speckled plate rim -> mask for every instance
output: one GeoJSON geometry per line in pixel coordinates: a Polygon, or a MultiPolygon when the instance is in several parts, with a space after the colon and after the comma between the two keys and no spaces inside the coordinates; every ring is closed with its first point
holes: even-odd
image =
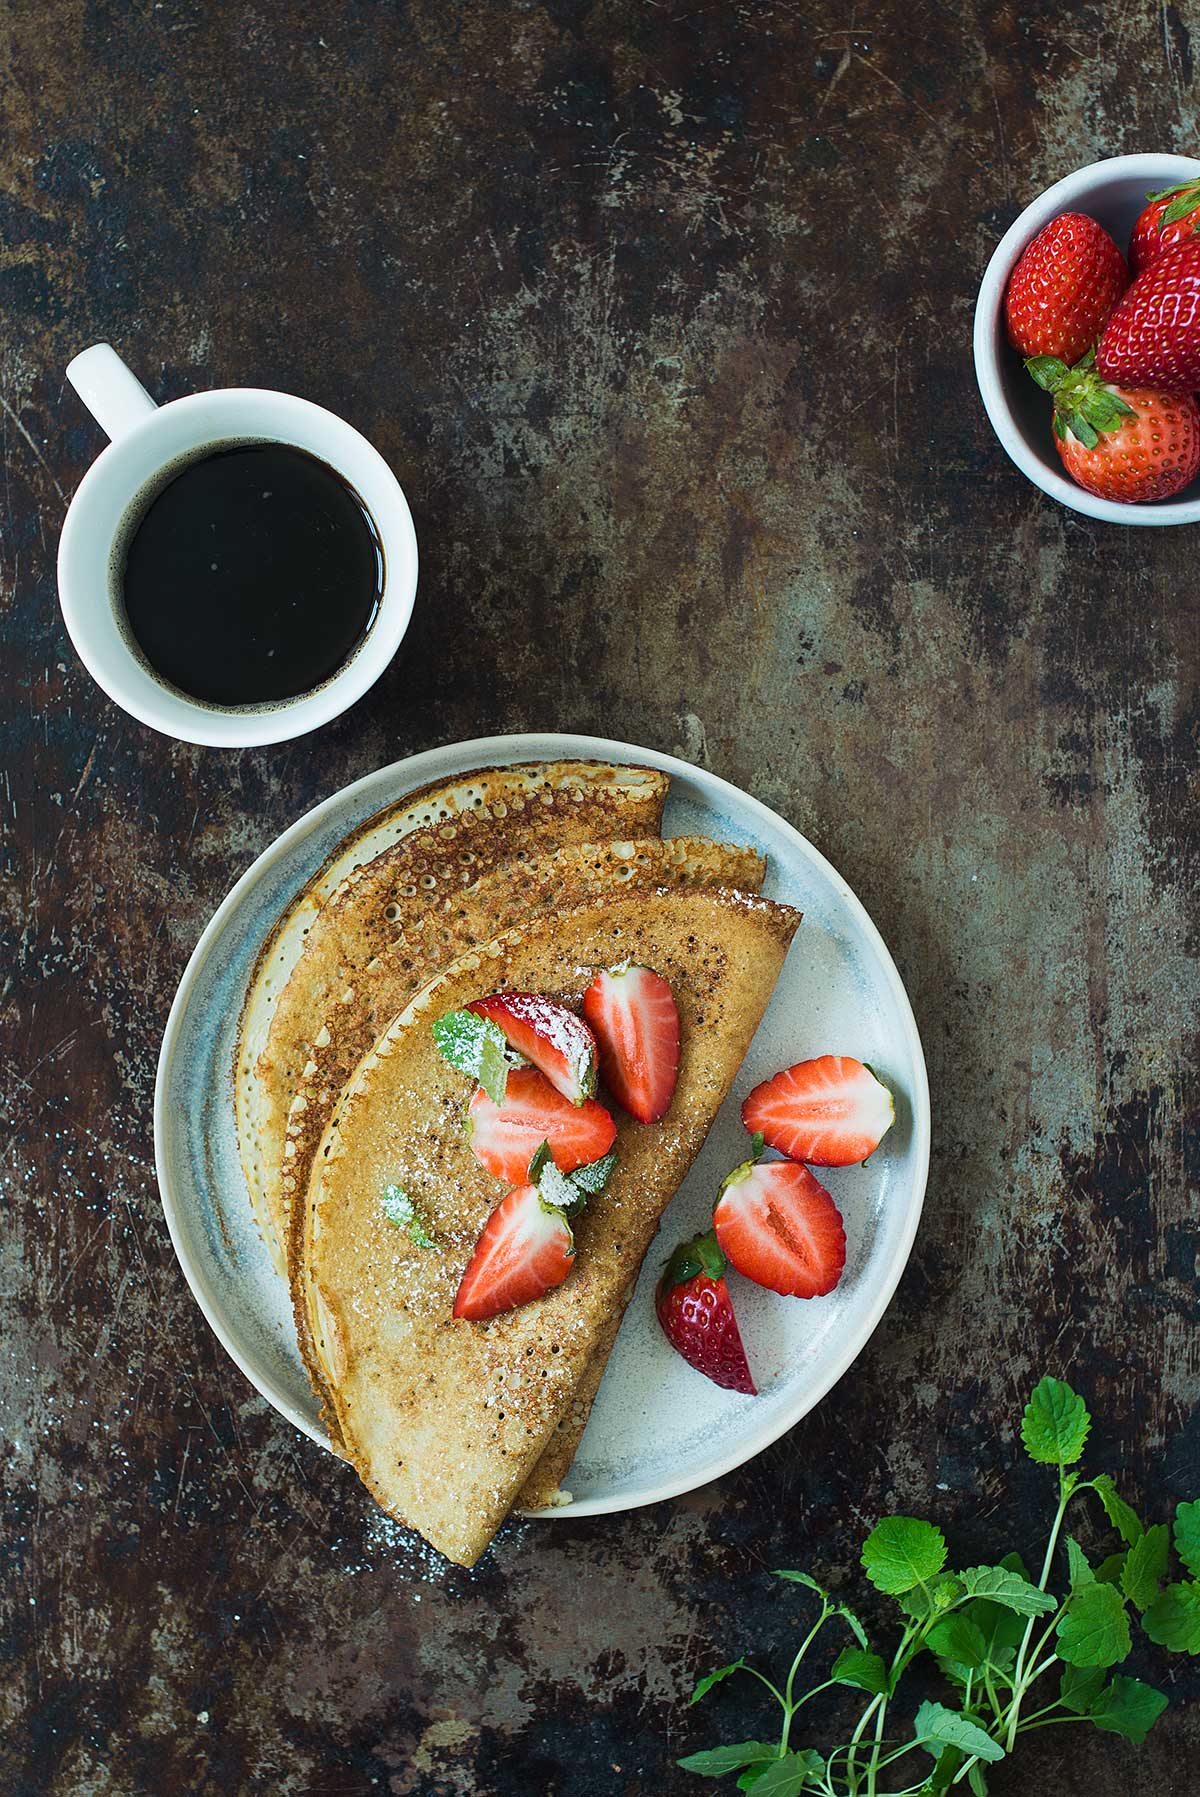
{"type": "Polygon", "coordinates": [[[171,1064],[200,972],[234,913],[265,873],[337,808],[350,804],[362,789],[389,777],[395,781],[394,798],[429,782],[474,767],[540,760],[593,759],[650,766],[708,789],[715,800],[782,833],[818,875],[836,887],[842,905],[874,953],[896,1009],[912,1071],[911,1105],[913,1165],[904,1226],[892,1261],[837,1354],[831,1356],[814,1382],[798,1391],[794,1403],[775,1413],[758,1428],[748,1427],[730,1450],[716,1455],[699,1476],[694,1471],[641,1491],[580,1499],[558,1508],[526,1513],[538,1518],[561,1519],[621,1512],[682,1495],[727,1474],[765,1450],[820,1403],[858,1357],[884,1315],[910,1257],[922,1211],[929,1166],[931,1126],[928,1081],[923,1049],[910,1001],[892,957],[868,912],[831,863],[798,830],[765,804],[719,776],[668,754],[612,739],[561,733],[518,733],[472,739],[424,751],[368,773],[319,802],[284,831],[254,860],[219,905],[194,947],[177,989],[165,1028],[157,1067],[154,1108],[154,1151],[160,1198],[173,1248],[190,1289],[213,1333],[252,1386],[302,1433],[328,1450],[328,1439],[247,1352],[224,1318],[218,1297],[189,1251],[172,1183],[168,1147],[173,1127],[167,1104],[171,1064]]]}

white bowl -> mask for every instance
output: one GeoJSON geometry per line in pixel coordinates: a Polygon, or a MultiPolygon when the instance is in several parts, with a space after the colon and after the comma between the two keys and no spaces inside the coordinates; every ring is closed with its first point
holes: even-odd
{"type": "Polygon", "coordinates": [[[981,283],[974,320],[974,358],[977,381],[990,422],[1012,461],[1038,488],[1071,509],[1106,522],[1144,526],[1200,522],[1200,478],[1170,500],[1144,504],[1114,502],[1090,494],[1067,476],[1052,441],[1050,398],[1038,388],[1007,341],[1003,313],[1004,294],[1010,274],[1026,246],[1051,219],[1066,211],[1080,211],[1098,220],[1125,254],[1132,227],[1149,194],[1200,173],[1200,160],[1169,154],[1136,154],[1099,161],[1070,174],[1042,193],[1005,233],[990,260],[981,283]]]}

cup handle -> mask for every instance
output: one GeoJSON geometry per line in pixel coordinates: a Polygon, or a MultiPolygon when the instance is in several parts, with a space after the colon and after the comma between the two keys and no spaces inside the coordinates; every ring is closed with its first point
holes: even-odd
{"type": "Polygon", "coordinates": [[[123,436],[157,408],[154,400],[108,343],[97,343],[75,356],[65,370],[68,379],[86,406],[109,437],[114,440],[123,436]]]}

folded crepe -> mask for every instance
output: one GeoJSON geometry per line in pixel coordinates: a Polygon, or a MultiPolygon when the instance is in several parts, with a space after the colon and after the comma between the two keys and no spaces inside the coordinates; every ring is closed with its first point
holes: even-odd
{"type": "Polygon", "coordinates": [[[571,1406],[598,1346],[633,1282],[665,1208],[692,1162],[737,1072],[774,987],[800,914],[735,891],[684,887],[629,892],[535,918],[459,959],[425,987],[374,1046],[355,1072],[314,1167],[303,1268],[310,1326],[348,1455],[379,1503],[454,1561],[473,1565],[503,1519],[571,1406]],[[625,960],[652,965],[670,981],[681,1016],[681,1058],[677,1089],[665,1118],[649,1127],[619,1119],[617,1167],[607,1188],[573,1221],[577,1256],[568,1280],[536,1301],[484,1323],[453,1320],[455,1292],[483,1224],[503,1192],[471,1154],[461,1123],[470,1085],[439,1057],[430,1026],[443,1014],[500,988],[539,991],[577,1006],[595,967],[625,960]],[[386,1219],[381,1200],[389,1184],[405,1189],[435,1241],[424,1249],[386,1219]]]}
{"type": "MultiPolygon", "coordinates": [[[[511,859],[469,886],[442,898],[338,993],[314,1035],[309,1059],[300,1076],[289,1113],[283,1175],[284,1208],[288,1218],[287,1265],[299,1343],[335,1452],[342,1452],[340,1430],[312,1341],[303,1281],[305,1206],[314,1160],[351,1074],[388,1024],[446,964],[531,916],[570,908],[589,898],[655,887],[720,885],[758,892],[766,869],[762,856],[749,848],[716,844],[700,836],[568,846],[545,854],[511,859]]],[[[581,1404],[579,1423],[561,1437],[552,1469],[544,1469],[522,1501],[532,1508],[552,1502],[591,1406],[581,1404]],[[570,1440],[567,1463],[559,1464],[570,1440]]],[[[603,1372],[603,1360],[596,1370],[595,1388],[603,1372]]]]}
{"type": "Polygon", "coordinates": [[[315,1037],[330,1003],[375,956],[440,899],[512,855],[531,854],[563,844],[657,834],[669,781],[655,769],[587,762],[548,762],[479,770],[428,786],[376,815],[344,842],[293,901],[260,952],[244,1006],[233,1080],[240,1155],[255,1215],[278,1270],[286,1272],[286,1215],[283,1177],[288,1111],[315,1037]]]}

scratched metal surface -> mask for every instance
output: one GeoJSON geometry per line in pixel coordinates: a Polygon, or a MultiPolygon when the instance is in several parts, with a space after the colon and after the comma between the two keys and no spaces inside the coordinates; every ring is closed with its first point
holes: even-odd
{"type": "MultiPolygon", "coordinates": [[[[975,283],[995,238],[1035,190],[1095,155],[1197,142],[1196,5],[1032,6],[592,4],[34,4],[0,5],[0,427],[3,433],[3,1360],[4,1500],[0,1783],[14,1793],[315,1792],[639,1797],[697,1789],[672,1762],[723,1728],[741,1739],[765,1718],[726,1686],[706,1720],[680,1706],[697,1672],[748,1648],[779,1660],[798,1608],[762,1569],[801,1561],[847,1584],[862,1531],[882,1508],[938,1512],[960,1555],[1033,1544],[1043,1484],[1014,1465],[1017,1403],[1043,1369],[1073,1375],[1106,1416],[1098,1445],[1148,1508],[1200,1491],[1197,1397],[1197,536],[1101,528],[1042,501],[992,442],[972,386],[967,343],[975,283]],[[150,1168],[154,1054],[176,978],[210,910],[251,856],[315,798],[391,757],[463,736],[528,726],[618,734],[700,760],[786,813],[842,868],[882,925],[912,992],[930,1058],[936,1145],[925,1228],[895,1305],[859,1364],[821,1409],[761,1460],[693,1498],[617,1519],[510,1529],[474,1574],[446,1570],[377,1517],[344,1468],[295,1434],[246,1387],[208,1332],[173,1263],[150,1168]],[[390,457],[413,502],[424,563],[415,627],[381,686],[335,727],[291,747],[234,755],[165,744],[125,719],[87,682],[55,611],[53,553],[65,503],[101,441],[61,377],[73,351],[111,339],[160,396],[239,381],[292,388],[342,411],[390,457]]],[[[1186,1668],[1144,1755],[1086,1731],[1040,1735],[994,1789],[1162,1797],[1190,1788],[1200,1737],[1186,1668]]]]}

